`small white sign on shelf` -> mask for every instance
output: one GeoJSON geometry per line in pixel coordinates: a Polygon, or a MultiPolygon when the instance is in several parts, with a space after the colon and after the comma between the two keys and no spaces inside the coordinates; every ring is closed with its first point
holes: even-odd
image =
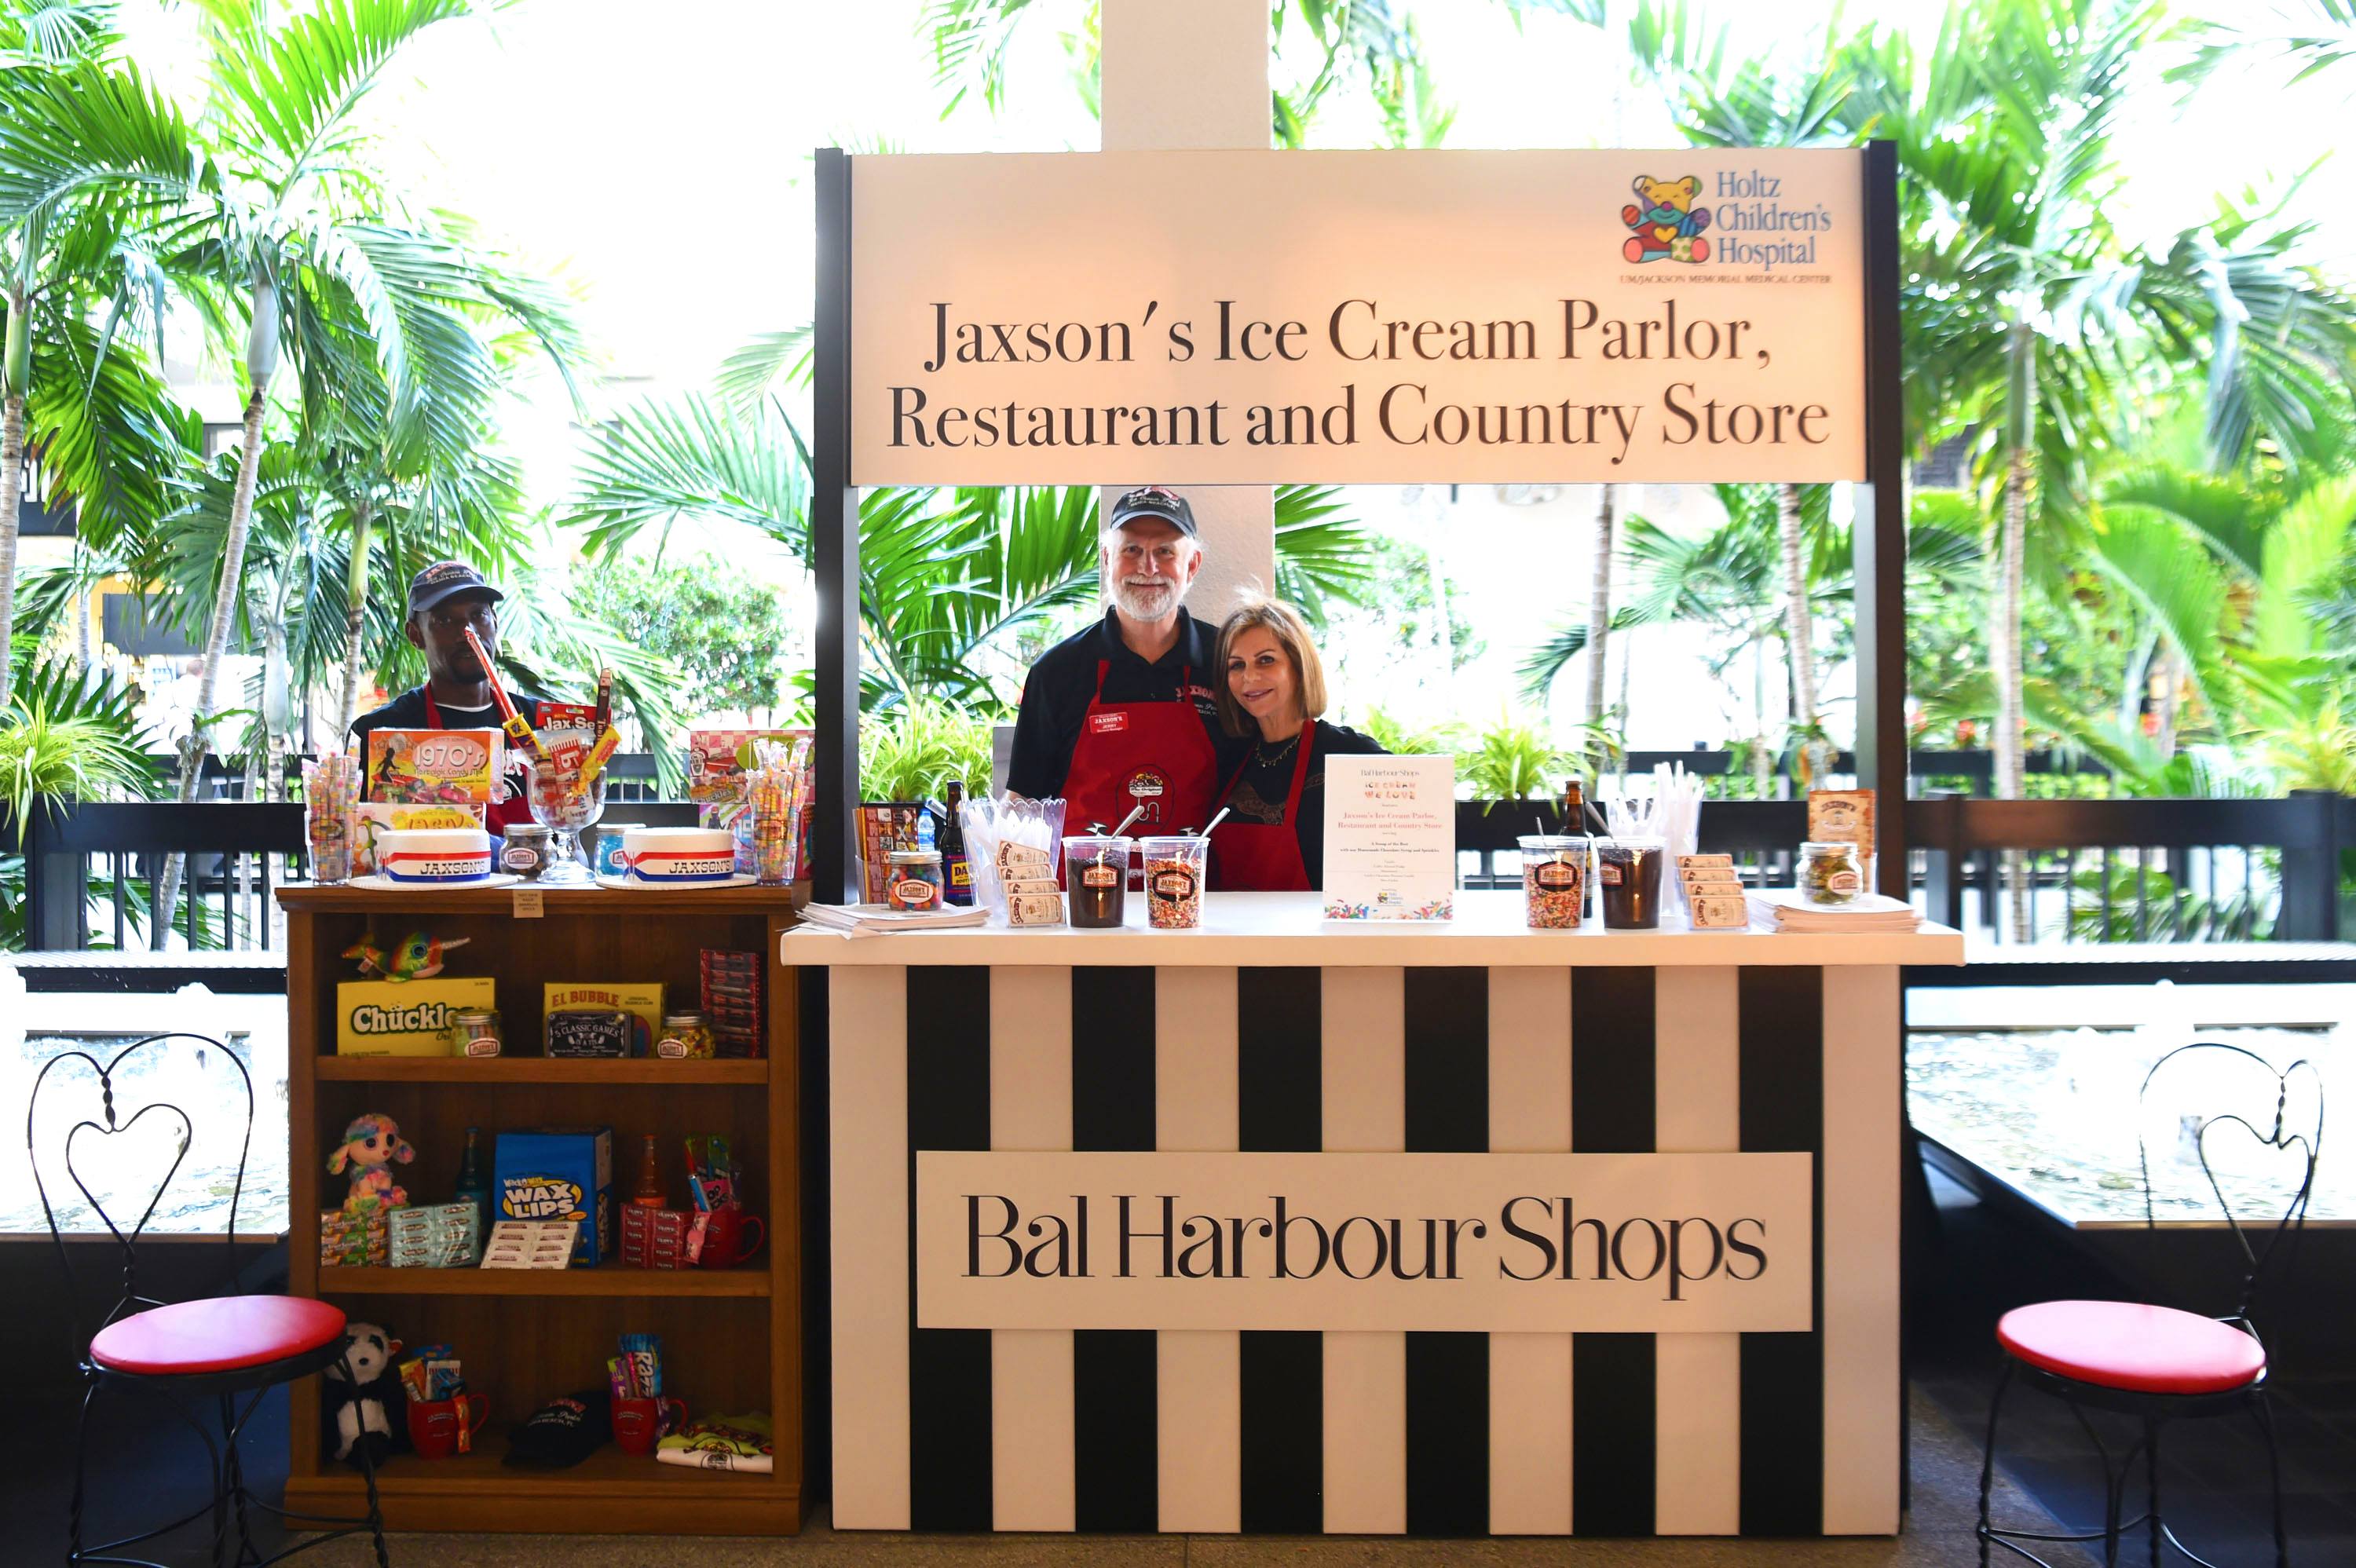
{"type": "Polygon", "coordinates": [[[1455,875],[1454,760],[1447,756],[1335,755],[1325,761],[1323,910],[1327,920],[1452,920],[1455,875]]]}

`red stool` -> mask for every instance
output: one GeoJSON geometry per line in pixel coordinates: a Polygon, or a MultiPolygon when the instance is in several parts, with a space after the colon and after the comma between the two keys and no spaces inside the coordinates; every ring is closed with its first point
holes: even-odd
{"type": "MultiPolygon", "coordinates": [[[[2205,1562],[2177,1538],[2161,1515],[2158,1460],[2160,1434],[2169,1421],[2247,1412],[2262,1430],[2269,1463],[2276,1568],[2287,1568],[2277,1436],[2265,1394],[2269,1358],[2250,1316],[2261,1280],[2283,1240],[2303,1229],[2321,1129],[2320,1076],[2304,1060],[2281,1072],[2242,1047],[2197,1042],[2164,1055],[2145,1077],[2139,1104],[2167,1065],[2201,1051],[2227,1054],[2192,1060],[2226,1063],[2273,1079],[2274,1106],[2271,1125],[2230,1115],[2201,1119],[2192,1138],[2201,1167],[2246,1264],[2233,1315],[2220,1319],[2144,1302],[2063,1299],[2025,1306],[2004,1314],[1995,1332],[2005,1359],[1992,1400],[1981,1477],[1977,1531],[1982,1568],[1994,1543],[2042,1566],[2046,1562],[2021,1542],[2104,1541],[2106,1563],[2116,1563],[2122,1535],[2139,1525],[2147,1527],[2149,1562],[2158,1568],[2164,1541],[2196,1563],[2205,1562]],[[1998,1421],[2006,1395],[2016,1380],[2067,1402],[2102,1459],[2105,1479],[2105,1520],[2101,1531],[2040,1532],[1995,1528],[1989,1513],[1998,1421]],[[2300,1183],[2282,1215],[2254,1247],[2209,1167],[2208,1137],[2212,1128],[2246,1136],[2261,1147],[2302,1154],[2300,1183]],[[2116,1462],[2085,1412],[2089,1408],[2125,1413],[2139,1422],[2139,1435],[2116,1462]],[[2291,1083],[2303,1069],[2315,1084],[2312,1121],[2302,1113],[2297,1129],[2286,1125],[2291,1083]],[[2138,1455],[2143,1459],[2148,1495],[2146,1513],[2122,1520],[2126,1492],[2138,1455]]],[[[2148,1227],[2153,1222],[2148,1159],[2138,1134],[2148,1227]]]]}
{"type": "Polygon", "coordinates": [[[144,1563],[120,1552],[171,1533],[211,1513],[210,1562],[221,1563],[233,1516],[238,1538],[237,1563],[263,1561],[252,1538],[248,1510],[261,1508],[297,1529],[324,1531],[276,1556],[368,1530],[380,1568],[389,1568],[375,1479],[367,1445],[359,1446],[369,1507],[359,1520],[292,1514],[252,1495],[244,1484],[239,1453],[241,1435],[267,1391],[343,1362],[350,1341],[343,1310],[327,1302],[286,1296],[228,1294],[169,1304],[138,1294],[138,1241],[187,1156],[194,1125],[180,1106],[156,1100],[123,1117],[116,1105],[119,1070],[135,1052],[168,1058],[175,1044],[208,1070],[223,1061],[234,1067],[246,1108],[223,1256],[233,1269],[236,1198],[241,1191],[252,1116],[252,1084],[243,1062],[221,1042],[192,1035],[162,1035],[134,1042],[103,1063],[83,1051],[64,1051],[42,1065],[28,1109],[28,1147],[37,1190],[67,1275],[85,1393],[76,1422],[74,1481],[70,1508],[69,1562],[144,1563]],[[189,1514],[141,1532],[85,1548],[82,1541],[89,1413],[102,1388],[159,1393],[173,1401],[207,1445],[214,1476],[210,1499],[189,1514]],[[85,1062],[95,1075],[103,1120],[80,1120],[66,1133],[60,1156],[64,1170],[117,1244],[122,1255],[122,1296],[94,1329],[85,1333],[71,1263],[32,1142],[49,1075],[60,1062],[85,1062]],[[178,1127],[178,1149],[138,1220],[125,1232],[75,1169],[76,1139],[124,1134],[150,1115],[178,1127]],[[215,1403],[221,1437],[218,1444],[200,1413],[207,1400],[215,1403]]]}

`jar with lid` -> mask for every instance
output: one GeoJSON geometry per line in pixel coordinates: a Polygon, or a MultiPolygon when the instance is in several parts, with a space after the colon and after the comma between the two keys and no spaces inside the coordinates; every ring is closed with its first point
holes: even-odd
{"type": "Polygon", "coordinates": [[[549,864],[551,829],[535,823],[510,823],[504,827],[500,869],[527,881],[537,881],[549,864]]]}
{"type": "Polygon", "coordinates": [[[658,1058],[667,1060],[707,1059],[715,1055],[714,1039],[699,1011],[681,1011],[664,1013],[663,1027],[656,1042],[655,1053],[658,1058]]]}
{"type": "Polygon", "coordinates": [[[941,907],[945,889],[942,859],[938,849],[915,849],[892,852],[886,890],[889,907],[894,911],[910,912],[934,911],[941,907]]]}
{"type": "Polygon", "coordinates": [[[453,1055],[472,1058],[495,1058],[502,1053],[503,1037],[500,1015],[495,1008],[459,1009],[453,1014],[449,1030],[453,1055]]]}
{"type": "Polygon", "coordinates": [[[1853,843],[1812,841],[1802,844],[1797,887],[1804,902],[1822,906],[1840,906],[1854,902],[1866,890],[1860,847],[1853,843]]]}

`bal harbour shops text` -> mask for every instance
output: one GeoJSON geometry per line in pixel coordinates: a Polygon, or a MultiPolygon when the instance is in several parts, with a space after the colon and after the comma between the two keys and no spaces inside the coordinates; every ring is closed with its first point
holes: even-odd
{"type": "Polygon", "coordinates": [[[1076,1194],[1070,1211],[1026,1214],[1002,1194],[961,1194],[966,1209],[966,1276],[982,1279],[1097,1277],[1096,1265],[1109,1242],[1116,1277],[1174,1279],[1309,1279],[1331,1273],[1348,1279],[1454,1280],[1493,1266],[1497,1277],[1519,1281],[1657,1281],[1665,1300],[1680,1300],[1687,1286],[1719,1275],[1741,1284],[1761,1278],[1769,1267],[1763,1220],[1579,1216],[1570,1197],[1516,1196],[1503,1203],[1495,1223],[1475,1217],[1344,1217],[1337,1221],[1297,1211],[1279,1194],[1265,1215],[1183,1214],[1175,1195],[1113,1197],[1111,1235],[1097,1236],[1107,1206],[1076,1194]]]}

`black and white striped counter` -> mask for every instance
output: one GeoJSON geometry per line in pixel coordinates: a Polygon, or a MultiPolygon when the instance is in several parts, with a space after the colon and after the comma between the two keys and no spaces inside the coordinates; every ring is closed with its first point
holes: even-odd
{"type": "MultiPolygon", "coordinates": [[[[1213,895],[1199,933],[974,930],[858,939],[804,930],[783,939],[787,964],[830,968],[833,1522],[844,1529],[1507,1534],[1892,1533],[1899,1528],[1902,1419],[1899,1339],[1900,964],[1961,963],[1961,936],[1523,931],[1518,892],[1464,894],[1448,926],[1355,928],[1321,923],[1313,895],[1213,895]],[[1206,1279],[1164,1284],[1119,1277],[1125,1226],[1142,1276],[1162,1257],[1156,1194],[1220,1175],[1261,1214],[1269,1187],[1363,1194],[1371,1214],[1427,1186],[1441,1207],[1487,1180],[1526,1224],[1507,1238],[1494,1203],[1440,1232],[1354,1230],[1331,1208],[1335,1268],[1307,1281],[1271,1263],[1272,1226],[1219,1220],[1206,1279]],[[1605,1285],[1576,1276],[1605,1257],[1602,1223],[1571,1240],[1572,1186],[1589,1209],[1633,1190],[1660,1199],[1605,1285]],[[1782,1186],[1786,1216],[1749,1233],[1702,1222],[1700,1196],[1782,1186]],[[1066,1229],[1036,1204],[1019,1226],[995,1194],[1026,1182],[1077,1211],[1082,1252],[1020,1252],[1066,1229]],[[1687,1245],[1682,1268],[1727,1272],[1664,1300],[1664,1226],[1687,1245]],[[1774,1330],[1724,1328],[1710,1315],[1754,1313],[1771,1285],[1781,1293],[1774,1330]],[[1717,1243],[1773,1232],[1775,1270],[1717,1243]],[[1099,1177],[1137,1201],[1068,1202],[1099,1177]]],[[[1326,1230],[1295,1221],[1293,1271],[1325,1254],[1326,1230]]]]}

